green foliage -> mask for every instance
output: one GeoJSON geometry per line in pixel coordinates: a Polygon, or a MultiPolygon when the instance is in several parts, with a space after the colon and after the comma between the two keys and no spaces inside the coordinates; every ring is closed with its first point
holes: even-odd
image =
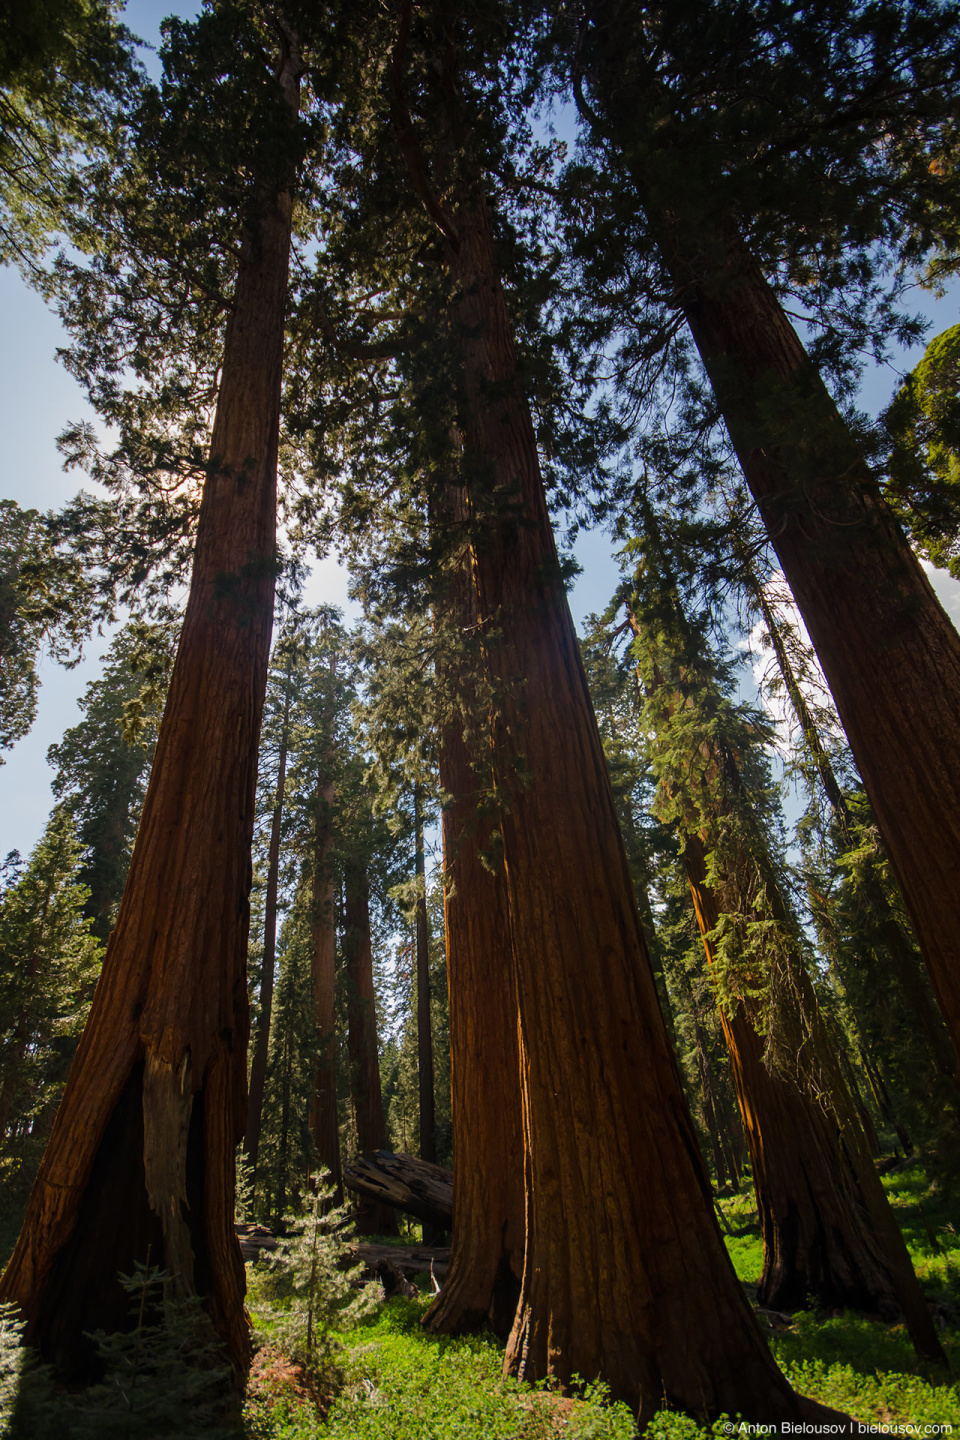
{"type": "Polygon", "coordinates": [[[574,1407],[557,1408],[558,1398],[545,1387],[535,1390],[502,1377],[502,1353],[490,1337],[439,1338],[423,1332],[420,1322],[426,1302],[391,1299],[375,1322],[352,1332],[345,1387],[318,1435],[362,1440],[502,1440],[546,1440],[565,1419],[563,1434],[584,1440],[631,1440],[636,1430],[627,1407],[605,1405],[604,1386],[584,1386],[583,1397],[574,1407]]]}
{"type": "Polygon", "coordinates": [[[42,259],[54,233],[66,234],[75,246],[92,240],[84,199],[85,166],[113,150],[118,103],[128,98],[136,77],[130,33],[116,23],[117,5],[108,0],[16,0],[0,12],[0,263],[16,263],[28,279],[45,286],[42,259]]]}
{"type": "Polygon", "coordinates": [[[886,497],[899,515],[920,554],[960,579],[960,326],[954,326],[932,339],[919,363],[909,374],[883,417],[894,442],[886,497]]]}
{"type": "Polygon", "coordinates": [[[33,510],[23,510],[11,500],[0,500],[0,750],[8,748],[29,731],[35,716],[38,690],[37,659],[42,649],[60,662],[67,664],[87,629],[91,598],[89,582],[78,559],[59,552],[52,538],[50,519],[33,510]]]}
{"type": "Polygon", "coordinates": [[[164,1440],[173,1434],[186,1440],[228,1440],[237,1430],[228,1418],[232,1373],[198,1298],[175,1299],[173,1278],[153,1268],[138,1266],[133,1276],[121,1276],[121,1282],[130,1299],[131,1331],[110,1336],[98,1331],[94,1337],[106,1371],[102,1382],[87,1389],[71,1414],[71,1401],[63,1401],[70,1419],[69,1440],[164,1440]]]}
{"type": "Polygon", "coordinates": [[[23,1327],[14,1318],[10,1307],[0,1307],[0,1435],[13,1440],[168,1440],[172,1435],[185,1440],[229,1440],[238,1433],[231,1415],[233,1374],[198,1298],[176,1299],[173,1278],[151,1267],[138,1265],[133,1275],[119,1277],[130,1301],[130,1327],[125,1333],[92,1335],[103,1367],[103,1379],[80,1392],[58,1385],[29,1349],[17,1349],[23,1327]]]}
{"type": "Polygon", "coordinates": [[[112,641],[102,675],[88,684],[80,703],[83,719],[65,732],[61,741],[48,750],[48,761],[57,770],[51,787],[73,818],[85,855],[80,877],[90,890],[86,911],[100,940],[107,942],[122,894],[149,774],[176,638],[175,627],[146,626],[135,622],[124,628],[112,641]]]}
{"type": "Polygon", "coordinates": [[[268,1339],[314,1377],[330,1371],[340,1346],[336,1333],[347,1330],[372,1313],[383,1299],[379,1285],[356,1286],[362,1265],[346,1265],[350,1237],[347,1206],[333,1206],[334,1190],[318,1177],[303,1215],[286,1219],[287,1234],[273,1254],[263,1255],[251,1294],[251,1304],[266,1300],[273,1301],[268,1339]]]}
{"type": "Polygon", "coordinates": [[[28,863],[0,895],[0,1185],[8,1201],[30,1184],[66,1074],[66,1069],[90,1002],[102,952],[83,911],[89,892],[77,879],[82,855],[70,817],[62,807],[56,808],[28,863]]]}

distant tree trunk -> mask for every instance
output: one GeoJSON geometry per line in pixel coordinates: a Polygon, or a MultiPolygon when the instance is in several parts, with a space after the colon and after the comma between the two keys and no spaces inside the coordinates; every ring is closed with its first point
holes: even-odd
{"type": "MultiPolygon", "coordinates": [[[[343,1192],[339,1135],[336,1052],[336,971],[335,876],[332,860],[333,840],[331,818],[336,788],[331,780],[319,784],[312,890],[311,934],[312,940],[311,981],[318,1052],[311,1098],[309,1122],[319,1167],[329,1172],[336,1205],[342,1203],[343,1192]]],[[[377,1090],[379,1094],[379,1075],[377,1071],[377,1090]]]]}
{"type": "MultiPolygon", "coordinates": [[[[812,986],[798,957],[789,974],[770,978],[784,996],[780,1009],[796,1008],[803,1014],[780,1016],[788,1031],[785,1041],[796,1054],[797,1076],[788,1075],[765,1063],[765,1044],[754,1023],[747,1000],[738,998],[733,1014],[720,1007],[751,1157],[756,1195],[764,1242],[764,1268],[757,1296],[763,1305],[777,1309],[798,1309],[813,1295],[824,1306],[852,1307],[892,1318],[902,1309],[914,1344],[921,1353],[941,1361],[942,1351],[904,1243],[875,1170],[864,1135],[820,1019],[812,986]]],[[[685,862],[707,959],[716,963],[711,938],[721,913],[716,894],[706,882],[706,851],[701,837],[689,835],[685,847],[685,862]]]]}
{"type": "Polygon", "coordinates": [[[270,1034],[274,989],[280,842],[284,802],[293,663],[291,657],[287,667],[274,808],[271,823],[264,919],[263,952],[259,999],[260,1011],[250,1076],[247,1124],[244,1139],[244,1151],[254,1178],[256,1173],[270,1034]]]}
{"type": "MultiPolygon", "coordinates": [[[[502,1340],[508,1336],[515,1316],[523,1269],[525,1214],[522,1111],[514,972],[504,876],[485,865],[480,853],[493,848],[494,828],[481,805],[488,777],[480,761],[468,751],[463,733],[476,733],[467,716],[475,707],[469,675],[460,678],[465,714],[446,725],[440,739],[439,768],[441,789],[452,797],[442,812],[446,954],[448,983],[454,1190],[451,1263],[444,1286],[423,1322],[429,1329],[452,1334],[487,1324],[502,1340]]],[[[469,571],[461,565],[452,584],[448,610],[466,637],[475,631],[476,611],[469,571]]]]}
{"type": "MultiPolygon", "coordinates": [[[[258,739],[268,663],[276,555],[276,477],[282,352],[291,224],[290,193],[265,193],[257,220],[245,236],[226,338],[207,478],[203,492],[189,600],[130,873],[91,1009],[0,1296],[21,1306],[31,1339],[65,1374],[84,1379],[95,1363],[87,1332],[125,1328],[128,1300],[114,1277],[148,1257],[177,1276],[180,1290],[200,1294],[239,1371],[249,1363],[250,1343],[244,1305],[244,1270],[234,1229],[234,1152],[246,1120],[246,1052],[249,1024],[245,969],[258,739]]],[[[297,103],[299,63],[287,47],[279,80],[293,110],[297,103]]]]}
{"type": "Polygon", "coordinates": [[[416,910],[416,972],[420,1159],[436,1164],[434,1073],[430,995],[429,938],[425,876],[424,838],[419,792],[415,790],[414,797],[415,825],[415,869],[419,887],[416,910]]]}
{"type": "MultiPolygon", "coordinates": [[[[347,986],[348,1026],[351,1090],[356,1118],[358,1148],[361,1153],[387,1148],[379,1064],[371,931],[370,927],[368,874],[364,865],[353,863],[345,867],[344,951],[347,986]]],[[[358,1206],[357,1233],[396,1233],[396,1220],[391,1208],[364,1201],[358,1206]]]]}
{"type": "Polygon", "coordinates": [[[453,293],[451,328],[462,350],[461,421],[475,523],[472,550],[480,632],[497,706],[491,760],[500,807],[504,881],[517,971],[525,1138],[527,1221],[524,1284],[504,1364],[521,1378],[601,1376],[646,1419],[665,1400],[701,1413],[738,1412],[764,1421],[798,1416],[802,1407],[773,1362],[723,1248],[706,1174],[661,1015],[602,750],[547,514],[529,409],[517,383],[515,357],[485,203],[473,193],[461,194],[443,250],[453,293]]]}
{"type": "MultiPolygon", "coordinates": [[[[675,286],[675,302],[687,320],[749,486],[828,681],[910,916],[960,1064],[960,750],[955,740],[960,701],[960,639],[886,503],[861,451],[758,264],[705,185],[688,191],[684,169],[674,165],[672,194],[652,187],[649,169],[634,165],[631,174],[675,286]]],[[[623,57],[637,52],[635,10],[624,0],[610,0],[594,12],[594,81],[612,131],[635,135],[638,103],[623,57]]]]}

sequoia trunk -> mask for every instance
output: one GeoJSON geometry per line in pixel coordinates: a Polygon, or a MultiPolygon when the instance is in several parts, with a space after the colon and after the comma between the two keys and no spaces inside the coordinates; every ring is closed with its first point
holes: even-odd
{"type": "MultiPolygon", "coordinates": [[[[115,1277],[149,1258],[177,1276],[181,1290],[200,1293],[237,1369],[247,1366],[250,1350],[242,1262],[234,1228],[234,1153],[246,1120],[246,1051],[249,1023],[245,970],[257,751],[271,630],[276,546],[276,478],[282,351],[291,223],[291,195],[265,192],[255,227],[246,234],[226,336],[219,395],[198,527],[191,589],[130,873],[91,1008],[0,1296],[21,1306],[31,1340],[68,1375],[87,1376],[93,1351],[88,1332],[124,1328],[128,1302],[115,1277]]],[[[292,108],[296,106],[299,66],[288,53],[279,79],[292,108]]]]}
{"type": "MultiPolygon", "coordinates": [[[[906,1001],[928,1041],[934,1062],[939,1072],[957,1080],[953,1050],[943,1016],[937,1006],[917,951],[890,903],[876,863],[868,858],[851,879],[858,887],[876,919],[878,936],[892,963],[906,1001]]],[[[853,846],[856,840],[853,818],[792,666],[774,613],[760,584],[751,586],[760,608],[790,702],[798,721],[841,835],[848,846],[853,846]]]]}
{"type": "Polygon", "coordinates": [[[434,1075],[430,996],[429,938],[425,880],[425,862],[423,825],[420,807],[419,792],[414,793],[415,822],[415,862],[418,885],[416,908],[416,976],[420,1158],[430,1163],[436,1162],[434,1075]]]}
{"type": "MultiPolygon", "coordinates": [[[[609,130],[626,138],[624,157],[675,288],[674,302],[687,320],[747,481],[828,681],[915,930],[960,1063],[960,749],[956,743],[956,718],[960,710],[960,636],[940,605],[914,553],[881,496],[874,476],[780,303],[703,173],[692,189],[682,166],[632,163],[638,127],[636,75],[650,75],[632,7],[623,0],[609,0],[594,12],[592,82],[609,130]]],[[[639,121],[641,151],[652,142],[639,121]]]]}
{"type": "Polygon", "coordinates": [[[504,1364],[523,1378],[602,1376],[646,1418],[665,1400],[700,1413],[727,1411],[765,1420],[798,1416],[802,1407],[773,1362],[722,1246],[707,1179],[658,1003],[602,750],[560,573],[544,496],[530,414],[517,382],[514,352],[485,203],[475,194],[462,196],[446,251],[456,335],[462,351],[461,424],[475,519],[473,557],[479,624],[497,709],[491,753],[503,846],[503,875],[512,937],[519,1013],[525,1138],[527,1225],[523,1288],[504,1364]]]}
{"type": "Polygon", "coordinates": [[[827,678],[916,932],[956,1052],[960,1053],[960,751],[954,742],[960,710],[960,637],[941,607],[917,559],[884,502],[854,440],[776,298],[744,246],[734,237],[725,242],[721,267],[706,281],[701,267],[707,263],[669,230],[665,246],[683,301],[683,309],[720,404],[742,468],[827,678]]]}
{"type": "MultiPolygon", "coordinates": [[[[424,1320],[429,1329],[454,1333],[488,1324],[502,1340],[510,1333],[519,1297],[523,1265],[525,1215],[522,1115],[515,988],[504,880],[481,857],[492,848],[493,828],[482,804],[488,775],[474,771],[463,733],[477,733],[467,720],[458,717],[446,725],[441,736],[439,763],[441,789],[452,797],[442,813],[446,955],[448,986],[454,1193],[451,1264],[443,1288],[424,1320]]],[[[465,634],[473,632],[476,615],[468,569],[460,567],[450,598],[450,611],[465,634]]],[[[472,710],[470,682],[466,682],[466,711],[472,710]]]]}
{"type": "MultiPolygon", "coordinates": [[[[765,1046],[744,999],[737,999],[732,1014],[721,1004],[720,1012],[749,1146],[764,1247],[764,1268],[757,1294],[762,1305],[789,1310],[803,1306],[812,1295],[824,1307],[851,1307],[893,1318],[902,1306],[915,1344],[922,1354],[943,1358],[903,1241],[891,1214],[882,1228],[874,1223],[877,1211],[889,1208],[866,1142],[816,1010],[816,1001],[798,956],[790,977],[780,977],[779,989],[789,997],[781,1005],[805,1006],[803,1023],[798,1015],[789,1028],[804,1041],[797,1049],[798,1075],[784,1074],[765,1063],[765,1046]]],[[[721,916],[715,891],[706,882],[706,853],[700,836],[687,836],[684,859],[707,960],[712,966],[715,958],[710,936],[721,916]]]]}

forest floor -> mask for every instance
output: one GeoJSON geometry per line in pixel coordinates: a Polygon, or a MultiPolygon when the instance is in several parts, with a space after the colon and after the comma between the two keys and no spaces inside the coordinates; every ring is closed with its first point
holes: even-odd
{"type": "MultiPolygon", "coordinates": [[[[292,1300],[278,1300],[269,1264],[248,1265],[249,1303],[258,1345],[243,1412],[243,1440],[556,1440],[635,1440],[634,1418],[626,1406],[609,1403],[602,1385],[585,1386],[574,1397],[502,1378],[502,1349],[490,1335],[452,1339],[430,1335],[419,1324],[431,1296],[387,1300],[365,1320],[326,1337],[330,1358],[312,1377],[290,1359],[282,1334],[291,1334],[292,1300]]],[[[225,1416],[222,1401],[225,1372],[213,1351],[196,1353],[197,1317],[183,1316],[179,1335],[149,1340],[147,1330],[117,1338],[105,1383],[80,1397],[54,1385],[37,1366],[23,1368],[11,1321],[0,1313],[0,1440],[237,1440],[236,1421],[225,1416]]],[[[810,1311],[788,1316],[759,1311],[776,1359],[796,1390],[856,1419],[867,1432],[926,1437],[954,1432],[960,1440],[960,1379],[947,1383],[916,1357],[903,1326],[890,1326],[850,1312],[810,1311]]],[[[957,1206],[931,1186],[922,1167],[896,1169],[884,1179],[943,1338],[954,1377],[960,1377],[960,1242],[957,1206]]],[[[762,1246],[752,1189],[719,1197],[718,1206],[731,1260],[752,1299],[762,1268],[762,1246]]],[[[770,1432],[724,1416],[707,1425],[686,1415],[661,1410],[645,1431],[645,1440],[718,1440],[770,1432]]],[[[392,1243],[419,1243],[419,1228],[392,1243]]]]}
{"type": "MultiPolygon", "coordinates": [[[[245,1412],[247,1440],[414,1440],[632,1440],[637,1430],[626,1406],[607,1404],[602,1386],[586,1386],[578,1399],[564,1398],[548,1388],[532,1389],[501,1378],[502,1351],[492,1337],[445,1338],[425,1333],[418,1322],[430,1299],[390,1299],[373,1317],[340,1336],[335,1392],[324,1396],[321,1415],[297,1377],[270,1346],[271,1307],[258,1302],[256,1280],[251,1288],[251,1309],[265,1346],[253,1370],[245,1412]]],[[[760,1315],[779,1364],[795,1389],[849,1415],[880,1433],[921,1436],[960,1430],[960,1380],[947,1385],[917,1359],[903,1326],[891,1326],[848,1312],[825,1313],[810,1310],[787,1317],[760,1315]]],[[[896,1170],[884,1179],[925,1293],[932,1302],[954,1376],[960,1376],[960,1238],[955,1227],[956,1209],[930,1189],[922,1168],[896,1170]]],[[[751,1190],[719,1198],[729,1252],[740,1279],[752,1294],[761,1273],[762,1244],[751,1190]]],[[[682,1414],[661,1411],[645,1431],[648,1440],[704,1440],[742,1433],[735,1417],[722,1417],[708,1426],[682,1414]]]]}

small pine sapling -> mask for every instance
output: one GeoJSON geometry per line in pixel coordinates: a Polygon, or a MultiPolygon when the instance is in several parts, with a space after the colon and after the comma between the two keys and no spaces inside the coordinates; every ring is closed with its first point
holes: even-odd
{"type": "Polygon", "coordinates": [[[272,1256],[263,1256],[267,1274],[258,1287],[260,1296],[273,1304],[270,1342],[290,1355],[315,1382],[330,1375],[339,1346],[334,1332],[347,1330],[374,1311],[384,1298],[382,1288],[374,1283],[358,1285],[362,1265],[349,1265],[348,1241],[352,1238],[346,1206],[333,1206],[334,1190],[325,1171],[316,1182],[303,1216],[287,1218],[285,1225],[289,1233],[272,1256]]]}
{"type": "Polygon", "coordinates": [[[132,1275],[119,1277],[131,1301],[132,1328],[127,1332],[109,1335],[99,1330],[92,1336],[106,1368],[103,1380],[79,1396],[64,1400],[64,1414],[69,1417],[69,1440],[165,1440],[174,1435],[180,1440],[234,1440],[238,1429],[230,1414],[237,1397],[232,1392],[232,1372],[221,1343],[217,1338],[197,1296],[175,1299],[172,1277],[153,1267],[138,1265],[132,1275]]]}

